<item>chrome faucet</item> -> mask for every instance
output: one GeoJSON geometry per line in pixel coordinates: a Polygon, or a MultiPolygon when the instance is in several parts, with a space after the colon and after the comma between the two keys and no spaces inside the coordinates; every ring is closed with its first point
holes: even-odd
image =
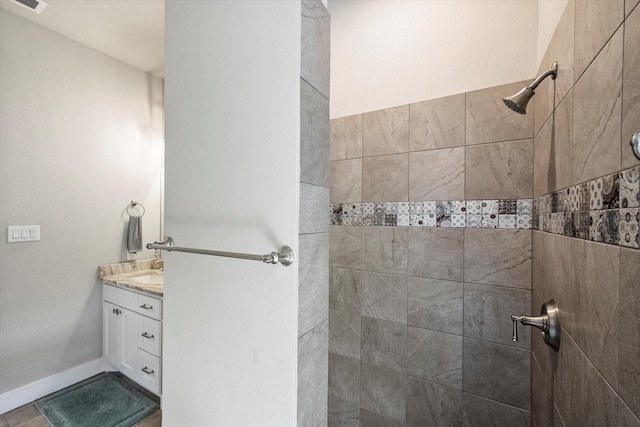
{"type": "Polygon", "coordinates": [[[155,250],[154,256],[154,260],[151,266],[151,269],[158,269],[163,270],[164,265],[163,261],[160,256],[160,252],[159,250],[155,250]]]}
{"type": "Polygon", "coordinates": [[[519,322],[525,325],[533,326],[541,330],[544,341],[556,351],[558,351],[560,346],[560,339],[561,333],[559,315],[559,311],[557,305],[553,299],[541,306],[541,316],[528,316],[523,314],[519,316],[511,315],[511,319],[513,323],[513,341],[518,341],[517,323],[519,322]]]}

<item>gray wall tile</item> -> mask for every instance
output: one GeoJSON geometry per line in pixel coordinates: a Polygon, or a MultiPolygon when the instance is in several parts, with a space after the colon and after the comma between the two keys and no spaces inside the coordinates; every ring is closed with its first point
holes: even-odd
{"type": "Polygon", "coordinates": [[[362,233],[363,247],[363,269],[368,271],[389,273],[396,274],[406,274],[407,270],[407,252],[408,228],[404,227],[363,227],[362,233]]]}
{"type": "Polygon", "coordinates": [[[328,99],[330,79],[329,73],[330,61],[330,17],[329,13],[320,0],[302,0],[301,44],[301,76],[328,99]]]}
{"type": "Polygon", "coordinates": [[[465,281],[483,284],[491,284],[512,287],[525,288],[529,289],[531,285],[531,230],[501,230],[465,229],[464,251],[465,255],[464,269],[465,273],[465,281]]]}
{"type": "Polygon", "coordinates": [[[362,161],[362,202],[368,202],[391,201],[408,201],[408,154],[398,154],[375,157],[365,158],[362,161]]]}
{"type": "Polygon", "coordinates": [[[334,397],[330,395],[328,399],[329,404],[328,413],[328,427],[359,427],[359,405],[345,400],[334,397]]]}
{"type": "Polygon", "coordinates": [[[578,0],[575,6],[575,70],[576,82],[583,73],[615,31],[622,22],[624,11],[624,0],[594,1],[588,1],[578,0]]]}
{"type": "MultiPolygon", "coordinates": [[[[394,419],[398,421],[404,422],[406,417],[406,375],[365,363],[361,363],[361,382],[360,399],[361,407],[365,409],[394,419]]],[[[362,411],[360,416],[362,424],[362,411]]]]}
{"type": "Polygon", "coordinates": [[[533,140],[523,140],[480,145],[467,147],[466,160],[466,180],[465,195],[467,199],[500,199],[531,198],[533,191],[533,140]]]}
{"type": "Polygon", "coordinates": [[[551,388],[534,355],[532,356],[531,365],[531,413],[532,423],[536,426],[545,427],[549,427],[553,426],[553,412],[552,408],[553,404],[551,388]]]}
{"type": "Polygon", "coordinates": [[[413,427],[445,427],[458,426],[462,424],[462,391],[441,386],[437,384],[409,377],[407,383],[407,423],[413,427]]]}
{"type": "Polygon", "coordinates": [[[360,351],[361,319],[360,315],[335,311],[331,310],[329,314],[329,351],[336,354],[349,357],[356,359],[360,359],[360,351]]]}
{"type": "MultiPolygon", "coordinates": [[[[553,380],[550,378],[555,374],[554,369],[556,369],[559,364],[560,355],[556,352],[544,342],[542,335],[539,331],[532,328],[529,328],[532,335],[531,344],[532,358],[535,358],[549,386],[553,386],[553,380]]],[[[538,299],[532,298],[532,301],[530,313],[538,314],[542,305],[542,301],[538,299]]],[[[518,326],[518,332],[525,328],[519,325],[518,326]]],[[[566,333],[566,330],[560,333],[566,333]]],[[[532,402],[534,399],[532,395],[532,402]]]]}
{"type": "Polygon", "coordinates": [[[617,368],[618,348],[617,316],[619,293],[620,263],[620,247],[611,246],[575,239],[572,242],[572,254],[573,282],[572,286],[574,317],[572,336],[577,344],[602,374],[615,388],[618,382],[617,368]]]}
{"type": "Polygon", "coordinates": [[[410,277],[408,283],[408,325],[454,334],[462,335],[463,329],[463,283],[436,279],[410,277]]]}
{"type": "Polygon", "coordinates": [[[329,101],[305,81],[301,79],[301,135],[300,154],[301,160],[300,181],[329,188],[329,101]]]}
{"type": "Polygon", "coordinates": [[[574,26],[575,28],[575,0],[569,0],[552,38],[549,49],[550,53],[549,61],[548,65],[552,65],[553,61],[558,61],[558,71],[554,86],[549,83],[548,87],[555,86],[555,105],[557,106],[575,84],[575,54],[574,50],[575,40],[574,26]]]}
{"type": "Polygon", "coordinates": [[[529,103],[527,115],[516,114],[504,105],[502,99],[518,92],[532,81],[524,81],[498,86],[466,93],[466,145],[483,143],[534,138],[533,130],[534,104],[529,103]]]}
{"type": "Polygon", "coordinates": [[[336,310],[356,314],[360,314],[361,294],[361,272],[357,270],[352,270],[337,268],[331,268],[329,279],[329,309],[336,310]]]}
{"type": "Polygon", "coordinates": [[[629,15],[637,4],[640,2],[640,0],[625,0],[625,15],[629,15]]]}
{"type": "Polygon", "coordinates": [[[424,101],[410,105],[410,151],[418,151],[460,146],[465,145],[465,93],[424,101]]]}
{"type": "Polygon", "coordinates": [[[419,228],[409,227],[408,272],[410,276],[425,277],[439,279],[462,281],[463,277],[464,254],[463,249],[463,230],[439,228],[419,228]]]}
{"type": "Polygon", "coordinates": [[[471,393],[527,410],[530,406],[530,355],[529,351],[471,339],[465,337],[464,342],[463,373],[463,390],[471,393]]]}
{"type": "Polygon", "coordinates": [[[363,156],[366,157],[408,152],[409,140],[409,105],[405,105],[367,113],[362,115],[363,125],[363,156]]]}
{"type": "Polygon", "coordinates": [[[622,399],[618,399],[618,427],[640,427],[640,419],[634,415],[632,411],[627,407],[622,399]]]}
{"type": "Polygon", "coordinates": [[[331,161],[330,165],[331,172],[330,183],[330,199],[331,203],[348,202],[362,202],[362,159],[352,159],[346,160],[331,161]]]}
{"type": "MultiPolygon", "coordinates": [[[[622,58],[623,44],[623,33],[621,29],[614,35],[581,78],[577,81],[574,89],[573,146],[573,183],[575,184],[615,172],[620,170],[620,147],[610,142],[620,140],[621,124],[622,58]]],[[[591,2],[579,1],[576,4],[576,19],[581,5],[605,4],[609,3],[595,1],[591,2]]]]}
{"type": "MultiPolygon", "coordinates": [[[[532,290],[537,299],[536,304],[554,299],[561,310],[561,323],[570,333],[572,330],[573,316],[574,312],[573,305],[571,256],[571,238],[535,231],[533,235],[533,273],[532,290]]],[[[540,306],[532,306],[532,314],[538,315],[540,306]]]]}
{"type": "Polygon", "coordinates": [[[557,108],[555,113],[554,120],[547,121],[542,129],[535,138],[534,163],[534,198],[571,186],[573,182],[571,168],[566,166],[571,164],[573,143],[573,92],[570,92],[557,108]]]}
{"type": "Polygon", "coordinates": [[[329,188],[302,183],[300,185],[300,216],[299,221],[300,225],[299,234],[328,232],[329,226],[327,207],[329,204],[329,188]]]}
{"type": "MultiPolygon", "coordinates": [[[[548,77],[535,91],[535,95],[529,103],[534,105],[535,109],[535,114],[533,118],[534,122],[534,135],[537,135],[543,125],[548,122],[554,107],[554,92],[555,81],[548,77]]],[[[536,74],[538,76],[550,69],[553,63],[550,50],[552,46],[548,46],[546,51],[541,61],[536,74]]],[[[571,54],[572,59],[571,61],[573,64],[573,51],[571,54]]]]}
{"type": "Polygon", "coordinates": [[[640,250],[621,249],[621,256],[619,300],[619,320],[618,377],[619,381],[618,392],[635,414],[640,417],[640,250]]]}
{"type": "Polygon", "coordinates": [[[553,121],[549,120],[544,123],[534,139],[534,144],[535,148],[533,165],[534,169],[533,190],[533,198],[555,191],[551,189],[549,181],[552,180],[551,176],[555,176],[556,168],[556,155],[555,150],[556,146],[552,144],[553,138],[553,121]]]}
{"type": "Polygon", "coordinates": [[[637,77],[640,69],[640,37],[640,9],[636,8],[634,12],[629,16],[624,26],[624,53],[623,76],[622,125],[622,168],[624,169],[640,164],[640,160],[631,154],[629,147],[629,141],[632,134],[640,132],[640,124],[638,120],[640,116],[640,78],[637,77]]]}
{"type": "Polygon", "coordinates": [[[566,95],[574,85],[574,33],[575,11],[575,0],[570,0],[567,5],[559,21],[537,74],[539,75],[551,68],[554,62],[558,62],[558,72],[555,80],[548,79],[536,89],[535,103],[535,128],[536,134],[540,129],[542,124],[546,122],[553,110],[566,95]]]}
{"type": "Polygon", "coordinates": [[[558,411],[558,409],[555,405],[553,408],[553,422],[552,426],[555,427],[566,427],[566,425],[558,411]]]}
{"type": "Polygon", "coordinates": [[[409,200],[414,201],[443,200],[459,200],[464,199],[465,165],[465,149],[462,147],[415,152],[410,153],[409,160],[409,200]]]}
{"type": "Polygon", "coordinates": [[[330,120],[330,160],[341,160],[345,159],[358,158],[362,157],[362,114],[354,115],[330,120]]]}
{"type": "Polygon", "coordinates": [[[298,425],[319,426],[326,425],[327,421],[328,371],[328,343],[327,322],[325,321],[298,339],[298,411],[297,415],[298,425]]]}
{"type": "Polygon", "coordinates": [[[329,274],[329,233],[299,235],[299,254],[298,258],[299,272],[299,288],[298,295],[299,299],[298,324],[298,336],[302,336],[328,318],[329,274]]]}
{"type": "Polygon", "coordinates": [[[396,371],[404,373],[406,371],[405,350],[407,338],[407,329],[406,325],[366,317],[362,317],[361,348],[361,360],[380,367],[384,367],[396,371]]]}
{"type": "MultiPolygon", "coordinates": [[[[512,342],[512,323],[509,315],[529,314],[531,303],[531,295],[530,290],[464,283],[464,336],[525,349],[530,349],[531,328],[523,326],[519,327],[519,342],[512,342]]],[[[538,339],[537,333],[534,339],[538,339]]]]}
{"type": "Polygon", "coordinates": [[[362,293],[361,314],[370,317],[405,324],[407,323],[407,276],[403,276],[366,272],[362,272],[362,293]]]}
{"type": "Polygon", "coordinates": [[[463,427],[500,427],[504,426],[515,427],[529,427],[529,423],[530,415],[529,411],[502,404],[498,402],[467,393],[463,394],[463,427]]]}
{"type": "Polygon", "coordinates": [[[329,396],[341,399],[359,405],[360,375],[360,364],[358,360],[333,354],[329,354],[328,377],[328,388],[329,396]]]}
{"type": "Polygon", "coordinates": [[[355,269],[360,269],[362,264],[362,227],[344,226],[330,226],[329,231],[329,243],[330,247],[329,252],[330,262],[330,266],[335,267],[339,267],[355,269]]]}
{"type": "Polygon", "coordinates": [[[462,389],[462,357],[463,337],[414,327],[407,327],[407,373],[411,376],[420,378],[459,390],[462,389]]]}
{"type": "MultiPolygon", "coordinates": [[[[554,402],[558,412],[567,425],[571,425],[571,402],[573,398],[572,384],[575,380],[574,375],[584,375],[578,370],[582,368],[581,358],[583,358],[582,353],[566,330],[562,328],[561,335],[562,333],[561,351],[557,352],[549,352],[549,367],[552,371],[551,376],[546,372],[548,380],[553,383],[553,388],[554,402]]],[[[533,393],[532,399],[537,396],[533,393]]]]}
{"type": "MultiPolygon", "coordinates": [[[[546,380],[547,384],[552,384],[551,378],[554,374],[553,370],[558,364],[558,360],[559,358],[555,351],[545,343],[541,334],[538,330],[531,327],[525,327],[519,324],[518,327],[519,336],[522,330],[528,329],[532,335],[530,343],[532,354],[532,365],[534,359],[539,366],[546,380]]],[[[539,313],[542,303],[539,299],[532,298],[531,310],[528,313],[535,314],[539,313]]],[[[532,402],[534,402],[536,396],[532,394],[532,402]]]]}
{"type": "Polygon", "coordinates": [[[589,427],[616,425],[617,420],[617,413],[618,397],[611,387],[582,353],[578,352],[576,362],[570,367],[571,373],[571,385],[570,416],[569,425],[589,427]]]}
{"type": "Polygon", "coordinates": [[[368,411],[364,409],[360,409],[360,427],[406,427],[405,424],[399,421],[379,415],[373,412],[368,411]]]}

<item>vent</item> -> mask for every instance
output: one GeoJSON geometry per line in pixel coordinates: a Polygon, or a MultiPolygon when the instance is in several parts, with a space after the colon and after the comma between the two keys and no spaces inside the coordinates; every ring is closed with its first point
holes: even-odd
{"type": "Polygon", "coordinates": [[[14,2],[39,14],[43,11],[47,4],[45,1],[39,0],[11,0],[14,2]]]}

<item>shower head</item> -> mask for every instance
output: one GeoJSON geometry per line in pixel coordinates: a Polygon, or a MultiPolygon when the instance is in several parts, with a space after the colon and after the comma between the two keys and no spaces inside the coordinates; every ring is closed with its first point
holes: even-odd
{"type": "Polygon", "coordinates": [[[535,93],[529,86],[525,87],[516,94],[507,98],[503,98],[503,102],[512,110],[520,114],[526,114],[526,108],[527,104],[532,97],[535,93]]]}
{"type": "Polygon", "coordinates": [[[541,82],[547,77],[551,75],[553,80],[555,80],[557,74],[558,64],[556,61],[552,68],[539,76],[530,86],[526,86],[516,94],[506,98],[503,98],[503,101],[507,107],[519,114],[526,114],[526,106],[535,93],[534,91],[541,82]]]}

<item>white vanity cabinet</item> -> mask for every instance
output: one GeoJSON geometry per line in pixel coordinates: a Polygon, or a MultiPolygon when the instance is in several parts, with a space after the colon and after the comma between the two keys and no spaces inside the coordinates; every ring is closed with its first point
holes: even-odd
{"type": "Polygon", "coordinates": [[[161,395],[162,343],[162,299],[104,283],[103,288],[103,357],[106,363],[155,394],[161,395]]]}

